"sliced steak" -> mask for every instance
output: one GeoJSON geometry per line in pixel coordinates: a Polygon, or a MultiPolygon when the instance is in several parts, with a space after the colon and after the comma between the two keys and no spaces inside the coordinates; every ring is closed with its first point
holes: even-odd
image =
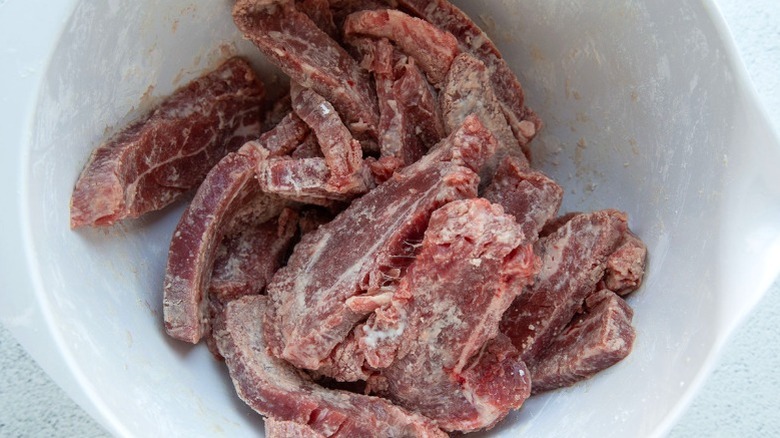
{"type": "Polygon", "coordinates": [[[313,90],[302,88],[296,84],[291,84],[291,90],[292,102],[294,111],[312,130],[316,137],[330,173],[328,180],[328,184],[334,191],[348,194],[357,193],[362,193],[368,190],[362,175],[363,166],[361,145],[352,136],[331,104],[313,90]]]}
{"type": "Polygon", "coordinates": [[[620,361],[630,353],[636,333],[631,325],[633,312],[626,302],[610,290],[602,289],[587,298],[585,312],[576,316],[572,322],[559,334],[536,362],[528,368],[531,373],[533,394],[571,385],[588,378],[620,361]]]}
{"type": "Polygon", "coordinates": [[[520,295],[504,315],[501,324],[501,331],[508,336],[521,353],[524,361],[531,367],[543,351],[571,320],[587,296],[594,291],[605,272],[607,257],[614,252],[627,228],[625,213],[614,210],[605,210],[592,213],[576,215],[552,234],[539,240],[535,246],[535,250],[542,260],[542,266],[535,283],[520,295]]]}
{"type": "Polygon", "coordinates": [[[431,83],[436,84],[440,83],[446,75],[452,61],[459,52],[457,41],[449,32],[443,31],[423,20],[408,15],[398,10],[384,9],[358,11],[348,16],[344,24],[344,33],[347,37],[356,36],[370,36],[378,38],[386,38],[396,43],[404,53],[414,58],[426,73],[431,83]]]}
{"type": "Polygon", "coordinates": [[[452,201],[433,213],[419,253],[407,270],[389,304],[376,311],[359,333],[359,342],[370,366],[381,369],[379,380],[380,392],[402,406],[431,418],[442,428],[449,431],[470,431],[491,427],[511,410],[518,408],[529,395],[530,383],[524,364],[510,342],[497,341],[495,351],[485,347],[489,340],[496,338],[501,316],[524,286],[532,282],[538,266],[533,250],[513,216],[505,215],[501,207],[482,199],[452,201]],[[491,387],[489,395],[479,392],[491,387]],[[497,372],[485,372],[485,367],[497,372]]]}
{"type": "Polygon", "coordinates": [[[345,339],[355,325],[369,314],[361,307],[347,305],[357,297],[377,295],[392,287],[413,256],[414,248],[404,242],[419,240],[433,211],[452,200],[474,197],[478,178],[471,169],[478,169],[495,149],[495,140],[476,119],[468,119],[461,130],[457,131],[423,159],[396,173],[393,177],[353,203],[333,220],[304,237],[296,247],[287,266],[277,272],[267,290],[271,300],[265,326],[270,332],[267,337],[273,353],[299,367],[316,370],[335,347],[345,339]]]}
{"type": "Polygon", "coordinates": [[[298,148],[301,143],[309,136],[309,128],[305,122],[294,113],[289,113],[283,117],[275,127],[264,133],[258,142],[269,151],[270,155],[277,156],[288,155],[298,148]]]}
{"type": "Polygon", "coordinates": [[[456,37],[461,51],[470,53],[486,64],[490,73],[491,81],[509,123],[519,143],[524,146],[536,135],[542,126],[542,122],[534,112],[524,105],[524,93],[521,85],[492,41],[466,14],[446,0],[398,0],[399,5],[456,37]]]}
{"type": "Polygon", "coordinates": [[[524,159],[507,156],[499,165],[490,185],[486,187],[481,196],[490,201],[501,205],[507,213],[513,215],[524,226],[524,235],[537,237],[547,223],[554,219],[558,213],[563,197],[563,189],[554,181],[542,173],[528,168],[524,159]]]}
{"type": "Polygon", "coordinates": [[[283,361],[268,355],[262,325],[267,299],[263,296],[247,296],[228,304],[224,314],[215,330],[219,350],[224,357],[231,377],[239,397],[258,413],[282,421],[290,421],[306,426],[314,432],[327,437],[361,437],[365,436],[400,437],[447,437],[426,418],[396,406],[384,399],[342,391],[325,389],[315,383],[303,372],[283,361]]]}
{"type": "Polygon", "coordinates": [[[260,223],[266,212],[257,211],[257,206],[251,205],[249,209],[245,207],[237,216],[230,225],[225,226],[225,235],[218,248],[213,267],[209,288],[209,297],[224,303],[245,295],[258,294],[263,291],[273,275],[284,263],[298,229],[298,212],[286,207],[278,217],[260,223]]]}
{"type": "Polygon", "coordinates": [[[208,289],[214,262],[225,228],[240,210],[248,205],[258,213],[254,218],[262,223],[278,215],[286,204],[282,198],[262,193],[255,177],[255,170],[259,162],[275,154],[292,149],[301,135],[289,135],[303,131],[288,130],[285,120],[294,120],[285,118],[277,127],[261,135],[259,140],[247,142],[239,151],[229,154],[211,169],[177,225],[170,244],[164,284],[163,303],[165,328],[170,336],[188,342],[197,343],[209,328],[208,307],[208,289]]]}
{"type": "Polygon", "coordinates": [[[629,231],[627,231],[620,246],[608,257],[604,282],[606,288],[613,291],[619,295],[624,296],[638,289],[641,285],[645,270],[645,263],[647,252],[645,244],[635,235],[629,231]]]}
{"type": "Polygon", "coordinates": [[[345,120],[351,132],[361,140],[365,138],[377,139],[378,110],[374,93],[370,86],[367,74],[359,68],[356,61],[335,41],[318,27],[307,15],[296,10],[292,0],[238,0],[233,9],[233,18],[238,28],[274,63],[300,85],[314,90],[333,104],[345,120]]]}
{"type": "Polygon", "coordinates": [[[483,183],[487,183],[503,157],[508,155],[517,157],[525,167],[529,166],[527,160],[509,125],[502,109],[501,103],[497,98],[490,80],[490,73],[484,63],[470,54],[464,53],[455,58],[441,88],[439,98],[445,129],[449,132],[457,128],[468,115],[475,114],[496,137],[499,143],[499,148],[493,161],[488,164],[482,177],[483,183]]]}
{"type": "Polygon", "coordinates": [[[231,58],[215,70],[191,82],[168,97],[149,114],[125,128],[94,150],[75,185],[70,204],[71,228],[111,225],[124,218],[136,218],[147,212],[161,209],[200,184],[210,169],[223,157],[260,133],[265,89],[246,61],[240,58],[231,58]]]}

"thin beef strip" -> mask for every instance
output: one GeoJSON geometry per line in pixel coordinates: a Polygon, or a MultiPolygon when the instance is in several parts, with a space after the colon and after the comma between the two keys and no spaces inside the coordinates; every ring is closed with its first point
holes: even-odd
{"type": "Polygon", "coordinates": [[[215,328],[215,334],[220,352],[224,358],[239,397],[260,414],[281,421],[291,421],[304,425],[315,433],[327,437],[447,437],[444,433],[433,425],[430,420],[396,406],[384,399],[342,391],[325,389],[315,383],[304,373],[282,360],[269,356],[262,326],[267,304],[267,297],[255,295],[244,297],[229,303],[215,328]]]}
{"type": "Polygon", "coordinates": [[[363,301],[370,301],[390,289],[412,257],[414,249],[404,242],[420,239],[432,211],[452,200],[475,197],[477,179],[472,169],[478,169],[495,149],[495,140],[475,117],[464,121],[464,126],[442,142],[437,148],[421,160],[393,175],[391,179],[355,201],[332,221],[304,237],[296,247],[287,266],[277,272],[267,290],[271,300],[265,326],[270,332],[267,337],[273,353],[299,367],[316,370],[335,347],[345,339],[355,324],[368,315],[363,301]]]}
{"type": "Polygon", "coordinates": [[[188,207],[183,214],[174,232],[169,250],[164,283],[163,304],[165,328],[172,337],[196,344],[208,330],[208,287],[215,257],[224,232],[224,227],[242,207],[248,204],[256,204],[256,210],[264,216],[263,222],[278,215],[286,202],[277,196],[261,193],[255,177],[255,168],[269,156],[293,149],[295,144],[307,133],[303,130],[289,129],[286,121],[295,123],[293,118],[285,118],[277,127],[261,135],[259,140],[247,142],[239,151],[227,155],[211,169],[188,207]],[[263,145],[276,152],[271,154],[263,145]]]}
{"type": "Polygon", "coordinates": [[[441,82],[446,75],[452,61],[459,52],[456,38],[449,33],[441,30],[427,22],[418,18],[412,17],[398,10],[385,9],[383,10],[367,10],[356,12],[348,16],[344,24],[344,32],[347,37],[362,35],[389,39],[397,44],[404,53],[414,58],[418,64],[426,73],[430,82],[435,85],[441,82]]]}
{"type": "Polygon", "coordinates": [[[71,228],[111,225],[124,218],[136,218],[147,212],[161,209],[200,184],[210,169],[223,157],[260,133],[265,89],[247,62],[240,58],[231,58],[215,70],[191,82],[168,97],[148,115],[129,126],[95,149],[75,185],[71,200],[71,228]]]}
{"type": "Polygon", "coordinates": [[[507,156],[499,165],[490,185],[486,188],[480,196],[490,201],[502,205],[506,213],[514,215],[524,228],[525,236],[538,236],[545,225],[556,217],[563,198],[563,190],[557,183],[542,173],[528,168],[522,158],[507,156]]]}
{"type": "Polygon", "coordinates": [[[295,112],[312,130],[315,135],[330,172],[328,183],[334,192],[349,194],[355,194],[362,193],[368,190],[362,175],[363,166],[361,145],[352,136],[331,104],[313,90],[302,88],[293,82],[291,86],[292,105],[295,112]]]}
{"type": "Polygon", "coordinates": [[[497,138],[499,143],[499,148],[493,160],[485,167],[484,172],[481,176],[483,185],[490,182],[490,178],[503,157],[508,155],[518,157],[524,167],[528,166],[527,160],[507,121],[490,79],[490,73],[484,63],[468,53],[464,53],[456,57],[452,64],[440,91],[439,100],[445,128],[448,132],[457,128],[468,115],[475,114],[497,138]]]}
{"type": "Polygon", "coordinates": [[[554,340],[534,364],[529,367],[532,380],[532,392],[535,394],[558,388],[572,385],[579,381],[589,378],[625,358],[631,351],[635,337],[635,332],[631,324],[633,312],[626,302],[610,290],[603,289],[587,297],[585,304],[585,312],[577,315],[574,319],[554,340]]]}
{"type": "Polygon", "coordinates": [[[292,0],[238,0],[233,9],[233,18],[238,28],[273,62],[296,82],[307,88],[311,88],[331,102],[346,122],[351,132],[361,140],[367,138],[375,140],[377,135],[378,110],[374,93],[370,86],[367,74],[360,69],[356,61],[335,41],[326,33],[319,29],[307,15],[297,11],[292,0]]]}
{"type": "Polygon", "coordinates": [[[380,308],[357,333],[361,347],[371,366],[381,369],[378,376],[369,379],[369,385],[401,406],[423,414],[445,430],[466,432],[491,427],[513,409],[519,408],[530,393],[530,379],[517,351],[506,338],[496,339],[501,316],[524,286],[532,282],[539,264],[531,245],[513,216],[505,215],[501,207],[481,198],[452,202],[433,212],[419,253],[402,278],[389,304],[380,308]],[[492,340],[492,348],[485,346],[492,340]]]}
{"type": "MultiPolygon", "coordinates": [[[[524,105],[524,92],[518,80],[492,41],[466,14],[446,0],[398,0],[399,5],[456,37],[461,51],[470,53],[486,64],[490,73],[491,81],[509,123],[519,143],[525,147],[542,127],[542,122],[534,112],[524,105]]],[[[529,153],[526,146],[525,151],[529,153]]]]}
{"type": "Polygon", "coordinates": [[[605,210],[592,213],[576,215],[552,234],[539,240],[534,247],[542,260],[542,266],[535,283],[520,295],[504,315],[501,324],[501,331],[508,336],[521,353],[524,361],[530,366],[537,360],[543,351],[571,320],[587,296],[593,292],[604,274],[607,257],[614,252],[627,228],[626,214],[615,210],[605,210]]]}

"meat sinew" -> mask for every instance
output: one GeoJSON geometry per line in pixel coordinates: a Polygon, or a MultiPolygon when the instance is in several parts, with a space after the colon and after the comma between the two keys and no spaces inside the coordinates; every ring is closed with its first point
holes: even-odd
{"type": "Polygon", "coordinates": [[[420,252],[403,277],[389,304],[379,309],[358,332],[359,341],[370,365],[381,369],[378,376],[369,380],[369,384],[402,406],[423,414],[447,431],[470,431],[491,427],[512,409],[519,408],[530,392],[530,380],[519,354],[506,338],[496,339],[501,316],[524,286],[532,282],[538,265],[530,244],[524,237],[520,225],[500,207],[481,199],[452,202],[434,212],[424,236],[420,252]]]}
{"type": "Polygon", "coordinates": [[[444,433],[423,416],[405,410],[382,398],[326,389],[313,382],[305,373],[285,362],[268,354],[262,326],[268,299],[263,296],[247,296],[231,302],[227,306],[215,329],[218,348],[224,358],[239,397],[260,414],[281,421],[290,421],[304,425],[303,429],[328,437],[366,437],[371,436],[394,437],[447,437],[444,433]]]}
{"type": "Polygon", "coordinates": [[[136,218],[147,212],[161,209],[200,184],[210,169],[226,154],[239,148],[246,141],[260,134],[265,89],[249,65],[242,58],[231,58],[213,71],[191,82],[168,97],[148,115],[127,127],[94,150],[75,185],[71,200],[71,228],[110,225],[125,218],[136,218]]]}

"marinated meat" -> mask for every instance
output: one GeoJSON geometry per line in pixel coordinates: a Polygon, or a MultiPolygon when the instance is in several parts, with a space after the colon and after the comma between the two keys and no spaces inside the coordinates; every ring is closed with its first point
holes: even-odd
{"type": "Polygon", "coordinates": [[[552,234],[539,240],[535,246],[535,250],[542,260],[542,266],[535,283],[520,295],[504,315],[501,324],[501,331],[508,336],[521,353],[523,359],[529,366],[533,365],[543,351],[571,320],[587,296],[594,291],[605,272],[607,257],[614,252],[627,228],[625,213],[614,210],[604,210],[592,213],[576,215],[552,234]]]}
{"type": "Polygon", "coordinates": [[[427,75],[431,83],[438,84],[444,79],[452,61],[458,53],[458,43],[454,36],[447,32],[443,31],[423,20],[412,17],[398,10],[384,9],[358,11],[348,16],[344,24],[344,33],[347,37],[356,36],[370,36],[378,38],[386,38],[396,43],[404,53],[414,58],[427,75]]]}
{"type": "Polygon", "coordinates": [[[294,113],[289,113],[279,121],[279,123],[272,129],[264,133],[259,140],[258,143],[268,150],[271,156],[277,156],[288,155],[298,148],[301,143],[309,136],[309,128],[305,122],[294,113]]]}
{"type": "Polygon", "coordinates": [[[490,77],[497,97],[501,103],[505,115],[519,143],[524,146],[531,140],[542,127],[542,122],[534,112],[524,105],[524,92],[516,76],[511,70],[494,44],[484,32],[465,14],[447,0],[398,0],[399,5],[443,30],[455,36],[461,51],[470,53],[483,62],[491,73],[490,77]]]}
{"type": "Polygon", "coordinates": [[[325,389],[315,383],[303,372],[283,361],[268,355],[262,324],[267,302],[267,297],[254,295],[241,298],[228,304],[215,333],[220,353],[224,356],[230,375],[239,397],[260,414],[281,421],[296,422],[317,433],[329,437],[444,437],[448,436],[419,414],[409,412],[384,399],[343,391],[325,389]]]}
{"type": "Polygon", "coordinates": [[[273,353],[299,367],[316,370],[333,349],[347,337],[353,326],[367,315],[364,309],[350,307],[357,297],[378,295],[393,287],[402,271],[409,263],[414,249],[404,242],[420,239],[432,211],[450,201],[476,196],[477,177],[471,169],[478,169],[495,149],[495,140],[475,118],[464,121],[464,127],[454,133],[426,157],[396,173],[392,178],[355,201],[332,221],[306,236],[296,247],[287,266],[277,272],[267,290],[271,300],[265,326],[270,332],[267,337],[273,353]]]}
{"type": "Polygon", "coordinates": [[[330,185],[331,175],[326,159],[317,157],[294,159],[287,157],[282,157],[259,161],[257,169],[257,179],[263,191],[281,196],[287,199],[299,202],[323,206],[331,206],[334,201],[348,201],[370,188],[371,179],[366,169],[362,169],[359,175],[363,181],[358,190],[346,192],[330,185]]]}
{"type": "Polygon", "coordinates": [[[215,70],[189,83],[167,98],[147,116],[129,126],[95,149],[75,185],[71,200],[71,228],[111,225],[124,218],[136,218],[147,212],[161,209],[200,184],[210,169],[226,154],[239,148],[246,141],[260,134],[265,89],[249,65],[242,58],[231,58],[215,70]]]}
{"type": "Polygon", "coordinates": [[[292,149],[302,131],[289,129],[285,118],[277,127],[261,135],[259,140],[247,142],[239,151],[229,154],[211,169],[176,227],[169,250],[164,285],[163,309],[166,330],[172,337],[188,342],[197,343],[208,329],[208,287],[217,251],[226,227],[240,210],[254,209],[254,219],[262,223],[278,215],[287,202],[276,196],[261,193],[255,178],[255,168],[268,157],[292,149]],[[271,153],[263,145],[276,152],[271,153]]]}
{"type": "Polygon", "coordinates": [[[445,137],[447,133],[444,128],[443,119],[437,100],[436,92],[429,84],[413,59],[409,57],[396,66],[396,79],[393,85],[393,92],[401,107],[407,112],[415,133],[422,143],[425,150],[429,149],[445,137]]]}
{"type": "Polygon", "coordinates": [[[604,284],[606,288],[613,291],[619,295],[624,296],[638,289],[641,284],[645,269],[645,262],[647,250],[643,242],[635,235],[629,231],[627,231],[620,246],[608,257],[604,279],[604,284]]]}
{"type": "Polygon", "coordinates": [[[560,186],[541,172],[529,169],[523,159],[507,155],[500,164],[490,184],[480,196],[486,199],[501,205],[508,214],[514,215],[522,225],[525,236],[538,236],[546,224],[556,217],[562,201],[563,191],[560,186]]]}
{"type": "Polygon", "coordinates": [[[168,335],[186,342],[197,343],[208,329],[208,289],[213,265],[225,225],[237,210],[250,203],[254,204],[259,214],[266,214],[265,221],[279,214],[284,204],[280,198],[261,193],[254,177],[255,159],[244,148],[223,158],[209,173],[177,225],[170,245],[165,275],[163,304],[165,327],[168,335]]]}
{"type": "Polygon", "coordinates": [[[586,301],[586,311],[578,316],[559,334],[536,362],[529,367],[532,380],[532,389],[534,394],[571,385],[577,382],[588,378],[620,361],[630,353],[636,333],[631,325],[633,312],[626,302],[610,290],[603,289],[588,297],[586,301]]]}
{"type": "Polygon", "coordinates": [[[284,421],[276,420],[270,417],[266,417],[264,420],[265,438],[327,438],[326,436],[318,432],[306,424],[297,423],[293,421],[284,421]]]}
{"type": "Polygon", "coordinates": [[[293,108],[296,114],[309,125],[316,137],[330,174],[327,183],[334,192],[347,194],[362,193],[368,190],[366,183],[362,176],[363,165],[362,158],[362,151],[360,143],[354,139],[331,104],[311,89],[304,89],[293,83],[291,90],[293,108]]]}
{"type": "Polygon", "coordinates": [[[487,183],[503,157],[508,155],[518,157],[523,167],[528,167],[528,162],[508,123],[490,80],[490,73],[484,63],[468,53],[464,53],[455,58],[443,84],[439,96],[442,114],[445,128],[448,132],[457,128],[468,115],[475,114],[496,137],[499,143],[499,148],[494,158],[485,169],[485,173],[481,175],[483,183],[487,183]]]}
{"type": "Polygon", "coordinates": [[[346,122],[351,132],[360,140],[366,138],[377,139],[378,111],[375,96],[370,86],[367,74],[360,69],[356,62],[340,45],[324,32],[305,14],[297,11],[291,0],[238,0],[233,9],[233,17],[238,28],[273,62],[297,83],[307,88],[311,88],[331,102],[346,122]]]}
{"type": "MultiPolygon", "coordinates": [[[[298,228],[298,215],[296,211],[286,207],[277,218],[258,223],[257,210],[253,207],[238,213],[232,224],[225,227],[226,231],[217,251],[209,285],[209,297],[224,303],[245,295],[261,293],[275,272],[284,262],[298,228]]],[[[265,216],[264,211],[260,217],[265,216]]]]}
{"type": "Polygon", "coordinates": [[[370,366],[379,369],[380,392],[402,406],[431,418],[442,428],[449,431],[471,431],[492,426],[511,410],[518,408],[529,395],[530,385],[525,366],[510,342],[495,341],[495,351],[486,348],[486,343],[497,336],[501,316],[524,286],[532,282],[539,265],[532,248],[513,216],[505,215],[501,207],[482,199],[452,202],[433,212],[419,253],[402,278],[389,304],[381,307],[358,332],[359,342],[370,366]],[[484,397],[478,391],[489,388],[491,397],[484,397]]]}

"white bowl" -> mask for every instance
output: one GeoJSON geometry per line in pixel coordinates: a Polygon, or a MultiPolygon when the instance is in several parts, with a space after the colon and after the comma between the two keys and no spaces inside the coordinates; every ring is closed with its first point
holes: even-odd
{"type": "MultiPolygon", "coordinates": [[[[615,2],[507,0],[460,3],[492,36],[526,87],[529,103],[547,123],[535,145],[536,163],[566,187],[565,210],[589,210],[612,207],[628,211],[631,225],[650,247],[649,269],[644,287],[630,298],[638,335],[634,351],[625,361],[583,384],[534,398],[493,431],[494,436],[645,436],[665,433],[705,377],[726,336],[759,299],[780,270],[780,143],[760,109],[713,4],[694,0],[655,0],[615,2]]],[[[242,41],[230,18],[228,0],[201,2],[186,0],[118,2],[11,0],[0,3],[0,74],[4,154],[0,204],[8,211],[0,217],[2,302],[0,318],[37,361],[84,408],[114,434],[142,436],[254,435],[261,431],[261,419],[236,398],[223,365],[213,360],[203,345],[191,348],[164,335],[161,322],[161,287],[169,237],[184,204],[107,230],[68,230],[69,191],[93,147],[166,94],[231,53],[247,54],[263,71],[272,72],[250,44],[242,41]]]]}

